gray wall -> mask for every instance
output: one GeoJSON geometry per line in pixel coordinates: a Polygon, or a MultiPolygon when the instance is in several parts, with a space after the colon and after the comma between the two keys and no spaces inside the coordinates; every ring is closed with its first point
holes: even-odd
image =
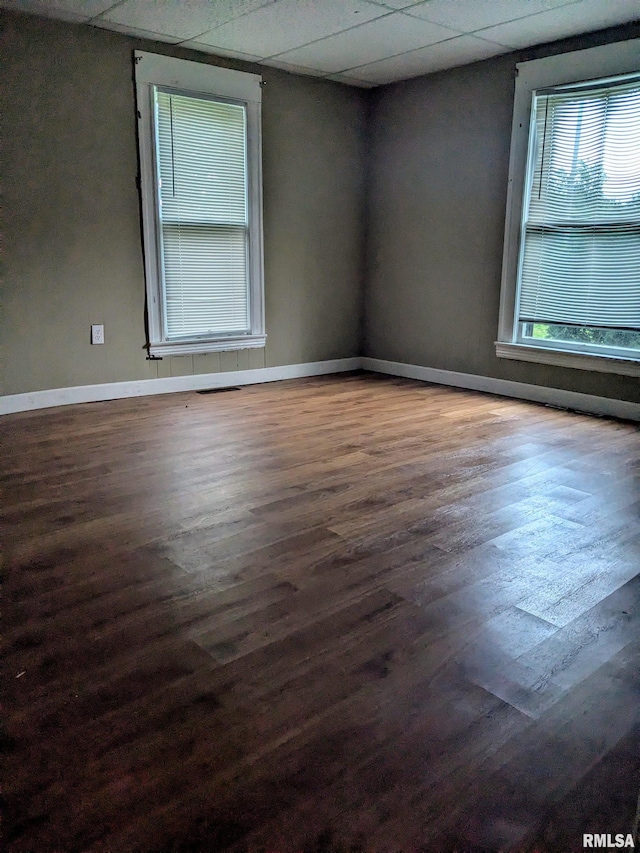
{"type": "Polygon", "coordinates": [[[1,78],[4,143],[3,297],[0,324],[2,355],[1,392],[7,394],[58,387],[303,362],[357,355],[359,347],[363,261],[365,109],[366,92],[339,85],[213,57],[92,28],[2,12],[1,78]],[[262,73],[266,83],[263,96],[265,263],[267,346],[262,350],[145,360],[144,287],[138,194],[132,50],[143,49],[262,73]],[[89,342],[90,323],[105,323],[105,346],[91,346],[89,342]]]}
{"type": "Polygon", "coordinates": [[[639,401],[640,385],[636,379],[496,359],[495,352],[515,62],[536,56],[640,35],[636,25],[436,74],[369,92],[148,42],[101,30],[4,12],[0,70],[4,123],[3,299],[0,314],[1,394],[67,386],[315,361],[364,353],[375,357],[639,401]],[[145,360],[144,287],[138,194],[132,50],[143,49],[262,73],[265,80],[263,111],[266,312],[268,339],[266,349],[145,360]],[[105,346],[89,345],[90,323],[105,323],[105,346]]]}
{"type": "Polygon", "coordinates": [[[514,54],[386,87],[372,92],[372,156],[368,203],[368,254],[365,293],[365,354],[374,357],[624,399],[640,402],[640,382],[635,378],[497,359],[495,355],[513,98],[516,61],[640,35],[640,28],[635,25],[519,54],[514,54]]]}

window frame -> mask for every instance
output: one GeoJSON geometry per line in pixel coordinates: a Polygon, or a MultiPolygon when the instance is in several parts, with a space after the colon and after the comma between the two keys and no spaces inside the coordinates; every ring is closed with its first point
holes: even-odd
{"type": "Polygon", "coordinates": [[[148,349],[151,356],[195,354],[263,347],[266,342],[264,297],[262,190],[261,112],[262,78],[258,75],[136,50],[134,54],[138,128],[138,143],[148,327],[148,349]],[[185,95],[243,104],[246,110],[247,138],[248,253],[249,333],[214,336],[193,336],[168,340],[165,333],[164,287],[155,123],[154,92],[156,87],[161,90],[173,90],[185,95]]]}
{"type": "Polygon", "coordinates": [[[626,357],[605,352],[600,354],[561,342],[545,341],[534,345],[521,335],[517,318],[518,296],[518,272],[523,244],[523,231],[526,184],[531,155],[529,141],[532,132],[534,96],[539,90],[612,78],[639,72],[640,38],[624,41],[517,64],[509,168],[498,331],[496,343],[496,355],[501,358],[636,376],[640,376],[640,357],[626,357]]]}

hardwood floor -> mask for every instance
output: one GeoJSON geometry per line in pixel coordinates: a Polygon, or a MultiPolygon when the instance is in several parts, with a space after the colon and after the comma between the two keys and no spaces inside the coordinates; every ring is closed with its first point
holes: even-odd
{"type": "Polygon", "coordinates": [[[4,582],[4,844],[11,853],[166,851],[582,851],[584,832],[631,833],[640,785],[640,440],[637,426],[464,391],[366,374],[285,382],[208,395],[192,393],[74,406],[2,418],[4,582]]]}

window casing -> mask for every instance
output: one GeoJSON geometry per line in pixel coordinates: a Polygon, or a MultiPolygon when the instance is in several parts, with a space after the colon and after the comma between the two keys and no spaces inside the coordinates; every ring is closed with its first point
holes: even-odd
{"type": "Polygon", "coordinates": [[[636,130],[640,104],[638,62],[640,43],[635,40],[519,64],[516,82],[499,327],[496,351],[500,357],[640,376],[640,177],[636,130]]]}
{"type": "Polygon", "coordinates": [[[265,345],[262,231],[261,145],[260,134],[261,100],[260,76],[136,51],[135,62],[149,338],[149,352],[153,355],[186,354],[259,347],[265,345]]]}

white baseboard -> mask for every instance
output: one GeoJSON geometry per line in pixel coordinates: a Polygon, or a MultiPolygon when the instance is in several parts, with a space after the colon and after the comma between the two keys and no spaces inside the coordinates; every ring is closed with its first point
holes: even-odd
{"type": "Polygon", "coordinates": [[[361,367],[366,370],[456,387],[537,402],[587,413],[640,421],[640,404],[570,391],[471,374],[469,374],[365,357],[361,359],[361,367]]]}
{"type": "Polygon", "coordinates": [[[255,369],[118,382],[46,390],[12,395],[0,396],[0,415],[65,405],[185,391],[254,384],[357,370],[361,367],[361,358],[354,357],[316,362],[255,369]]]}
{"type": "Polygon", "coordinates": [[[230,386],[255,384],[363,369],[375,372],[537,402],[588,413],[640,421],[640,404],[614,399],[500,379],[366,357],[353,357],[324,361],[236,371],[109,383],[55,389],[4,396],[0,396],[0,415],[64,405],[230,386]]]}

